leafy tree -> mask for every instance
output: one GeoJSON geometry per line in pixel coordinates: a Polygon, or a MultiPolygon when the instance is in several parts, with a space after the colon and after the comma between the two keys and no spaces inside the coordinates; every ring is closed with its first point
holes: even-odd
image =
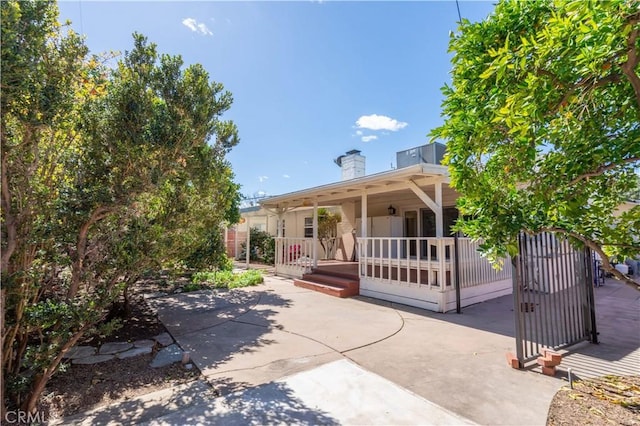
{"type": "Polygon", "coordinates": [[[613,268],[608,259],[611,255],[619,260],[640,255],[640,209],[638,205],[622,215],[615,212],[630,194],[638,191],[638,181],[634,172],[640,162],[640,51],[640,15],[637,2],[625,0],[593,2],[559,0],[530,2],[501,1],[487,20],[477,23],[461,22],[459,34],[452,36],[450,46],[453,56],[452,85],[444,87],[443,114],[446,118],[444,125],[434,130],[431,135],[447,140],[447,160],[453,185],[461,194],[458,205],[465,218],[458,222],[458,228],[473,238],[483,238],[482,250],[493,263],[506,254],[517,254],[516,235],[522,230],[531,233],[549,231],[568,237],[579,246],[587,246],[601,255],[605,269],[632,285],[636,285],[613,268]]]}
{"type": "MultiPolygon", "coordinates": [[[[225,154],[239,141],[234,123],[219,118],[231,106],[232,98],[220,83],[210,82],[208,73],[199,65],[185,66],[179,56],[160,55],[142,35],[134,34],[134,48],[120,59],[115,70],[104,67],[99,56],[90,57],[81,39],[57,23],[57,7],[53,1],[7,1],[1,3],[3,44],[1,84],[2,198],[2,391],[3,411],[6,389],[13,403],[33,412],[39,395],[59,365],[65,352],[86,334],[118,325],[104,322],[110,307],[142,270],[154,264],[181,263],[209,242],[207,230],[218,230],[221,222],[237,220],[239,197],[225,154]]],[[[215,248],[206,255],[215,257],[215,248]]]]}
{"type": "Polygon", "coordinates": [[[340,213],[334,213],[324,208],[318,208],[318,239],[325,253],[325,258],[328,258],[333,255],[337,236],[337,224],[342,221],[340,213]]]}
{"type": "MultiPolygon", "coordinates": [[[[252,227],[250,230],[250,259],[272,265],[275,263],[275,240],[273,236],[267,232],[263,231],[256,227],[252,227]]],[[[246,242],[242,242],[241,247],[242,251],[239,258],[246,258],[246,242]]]]}

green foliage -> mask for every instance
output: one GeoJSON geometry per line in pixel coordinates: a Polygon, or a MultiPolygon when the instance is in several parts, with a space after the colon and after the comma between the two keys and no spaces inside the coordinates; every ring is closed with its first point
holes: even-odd
{"type": "MultiPolygon", "coordinates": [[[[249,270],[247,271],[238,273],[234,273],[231,271],[202,271],[198,272],[193,275],[191,285],[196,289],[206,288],[209,286],[216,288],[226,288],[231,289],[256,285],[262,283],[264,279],[261,271],[257,270],[249,270]]],[[[192,290],[187,290],[187,286],[185,286],[183,291],[194,291],[192,290]]]]}
{"type": "MultiPolygon", "coordinates": [[[[250,256],[250,260],[257,261],[267,264],[272,265],[275,263],[275,238],[267,232],[254,227],[250,229],[250,243],[251,247],[250,256]]],[[[239,257],[243,259],[246,255],[246,241],[240,245],[242,250],[239,257]]]]}
{"type": "Polygon", "coordinates": [[[501,1],[491,16],[479,23],[464,21],[450,43],[453,58],[452,85],[443,87],[445,124],[431,134],[447,141],[447,158],[453,188],[462,193],[457,205],[464,217],[456,227],[473,238],[483,239],[482,249],[491,261],[498,262],[503,255],[516,253],[515,235],[522,230],[529,232],[550,231],[568,235],[575,244],[585,244],[605,256],[632,257],[639,254],[640,208],[636,206],[621,216],[617,210],[630,194],[638,192],[638,180],[634,171],[640,163],[640,142],[639,13],[635,2],[623,0],[592,2],[562,0],[529,2],[501,1]]]}
{"type": "Polygon", "coordinates": [[[325,253],[325,258],[330,258],[334,256],[334,252],[337,234],[337,225],[342,221],[340,213],[334,213],[324,208],[318,208],[318,239],[325,253]]]}
{"type": "Polygon", "coordinates": [[[2,384],[26,377],[30,392],[11,392],[7,395],[14,405],[33,410],[44,385],[57,370],[61,354],[89,332],[108,333],[119,325],[115,322],[103,323],[112,304],[122,296],[124,289],[144,271],[166,265],[191,265],[226,268],[230,265],[221,246],[220,227],[226,221],[236,223],[240,194],[226,155],[239,141],[235,123],[220,119],[234,101],[222,84],[213,81],[201,65],[185,65],[181,57],[157,53],[156,46],[140,34],[133,35],[133,48],[120,57],[113,69],[104,64],[111,56],[90,56],[80,36],[58,24],[58,10],[54,1],[1,1],[2,48],[1,99],[2,184],[1,211],[2,296],[4,300],[2,340],[2,384]]]}

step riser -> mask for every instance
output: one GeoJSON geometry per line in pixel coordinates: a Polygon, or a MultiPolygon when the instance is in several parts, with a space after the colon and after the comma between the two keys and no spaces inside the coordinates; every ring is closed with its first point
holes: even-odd
{"type": "Polygon", "coordinates": [[[343,298],[354,296],[359,293],[353,289],[346,288],[342,287],[331,287],[323,286],[319,284],[311,282],[299,280],[294,280],[294,286],[305,288],[319,292],[336,297],[343,298]]]}
{"type": "Polygon", "coordinates": [[[346,273],[328,270],[319,269],[315,269],[310,275],[315,274],[331,276],[342,278],[355,281],[359,281],[359,277],[358,274],[346,273]]]}
{"type": "Polygon", "coordinates": [[[343,278],[335,277],[327,275],[317,274],[305,274],[302,278],[303,280],[308,281],[344,287],[352,288],[356,289],[359,288],[359,282],[352,280],[347,280],[343,278]]]}

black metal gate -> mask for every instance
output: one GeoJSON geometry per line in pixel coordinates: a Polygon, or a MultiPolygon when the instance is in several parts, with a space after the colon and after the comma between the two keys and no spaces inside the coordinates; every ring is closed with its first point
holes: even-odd
{"type": "Polygon", "coordinates": [[[512,259],[513,265],[513,288],[516,331],[516,345],[517,357],[521,365],[540,355],[542,348],[558,349],[585,340],[597,343],[597,337],[593,293],[593,262],[589,250],[575,250],[566,239],[561,240],[549,233],[543,233],[532,236],[523,233],[519,237],[519,255],[512,259]]]}

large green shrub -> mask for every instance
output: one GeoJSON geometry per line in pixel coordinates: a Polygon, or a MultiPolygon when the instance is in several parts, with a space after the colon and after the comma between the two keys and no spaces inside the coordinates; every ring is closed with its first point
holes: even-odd
{"type": "MultiPolygon", "coordinates": [[[[271,265],[275,264],[275,238],[267,232],[254,227],[250,229],[250,244],[251,248],[250,253],[250,260],[260,262],[271,265]]],[[[240,256],[241,259],[246,257],[246,242],[241,245],[242,250],[240,256]]]]}

